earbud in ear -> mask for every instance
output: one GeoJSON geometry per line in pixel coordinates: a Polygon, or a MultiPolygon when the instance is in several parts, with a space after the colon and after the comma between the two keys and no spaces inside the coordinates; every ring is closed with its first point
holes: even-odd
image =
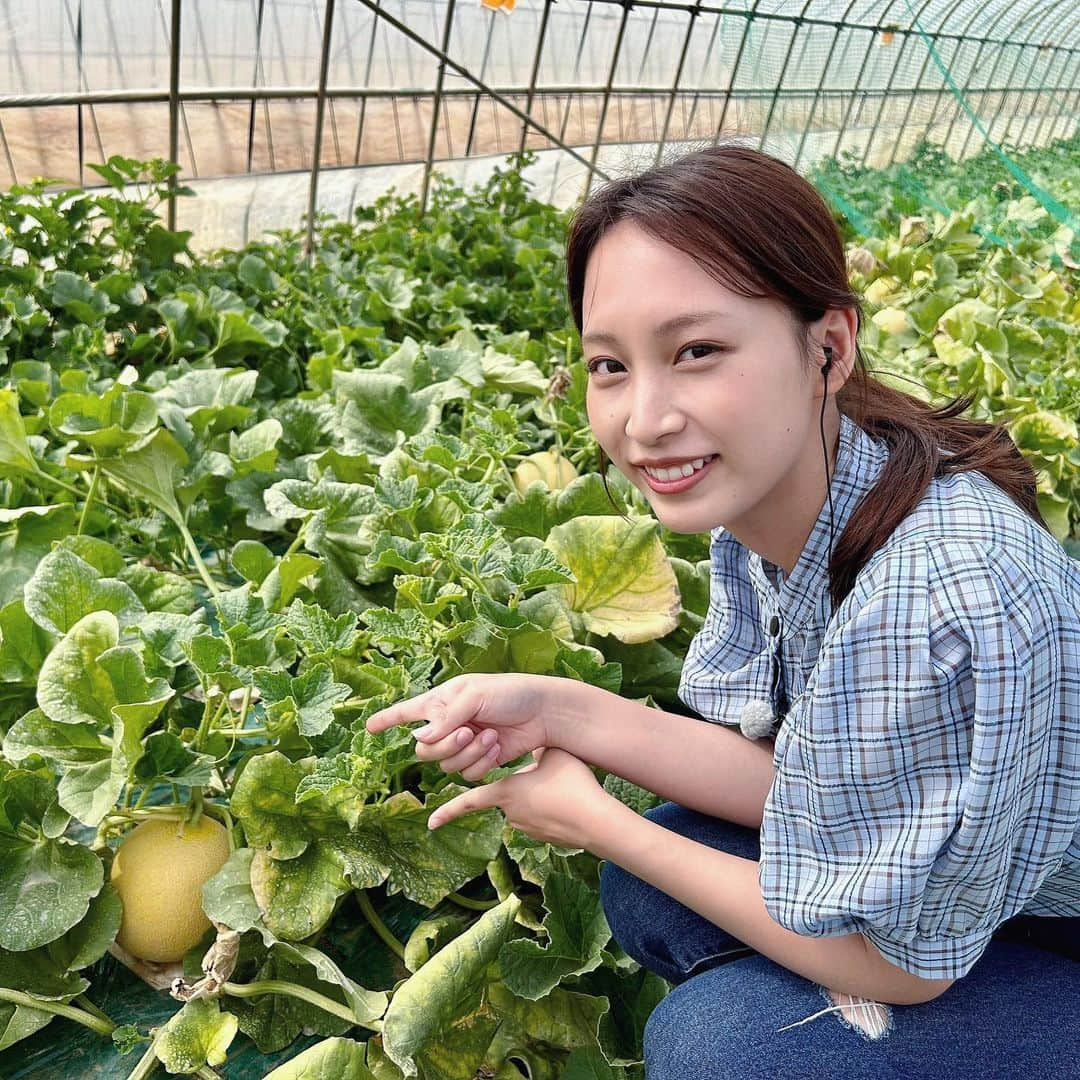
{"type": "Polygon", "coordinates": [[[827,376],[833,363],[833,349],[829,346],[823,346],[823,350],[826,360],[822,367],[822,374],[827,376]]]}

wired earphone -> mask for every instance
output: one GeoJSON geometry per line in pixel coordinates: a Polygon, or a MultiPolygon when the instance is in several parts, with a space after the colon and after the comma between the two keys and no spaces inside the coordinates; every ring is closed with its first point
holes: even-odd
{"type": "MultiPolygon", "coordinates": [[[[774,616],[770,633],[776,638],[770,658],[771,674],[770,702],[755,700],[745,703],[741,713],[739,726],[743,735],[752,740],[773,734],[778,718],[775,710],[778,695],[782,695],[782,671],[779,654],[780,644],[780,620],[774,616]]],[[[827,495],[829,507],[829,548],[826,558],[826,566],[831,558],[834,542],[833,507],[831,491],[831,480],[823,418],[828,394],[823,392],[820,427],[825,466],[827,495]]],[[[829,346],[823,346],[825,361],[821,369],[827,388],[827,378],[833,364],[833,349],[829,346]]]]}
{"type": "MultiPolygon", "coordinates": [[[[834,539],[833,534],[833,508],[831,492],[831,481],[824,427],[824,416],[826,403],[828,395],[823,392],[820,420],[820,428],[825,466],[827,495],[829,504],[829,514],[830,542],[826,562],[826,566],[832,557],[834,539]]],[[[827,386],[828,375],[833,363],[833,348],[827,345],[822,347],[826,358],[821,370],[827,386]]]]}

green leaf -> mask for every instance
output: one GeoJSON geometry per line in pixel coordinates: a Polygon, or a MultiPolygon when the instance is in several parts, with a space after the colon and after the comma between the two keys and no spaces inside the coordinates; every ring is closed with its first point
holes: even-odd
{"type": "Polygon", "coordinates": [[[134,497],[145,501],[168,516],[174,523],[183,524],[183,514],[174,492],[181,482],[183,470],[188,463],[187,453],[167,430],[160,429],[136,450],[126,450],[119,457],[100,459],[100,467],[105,474],[134,497]]]}
{"type": "Polygon", "coordinates": [[[232,1013],[221,1011],[218,1001],[200,998],[189,1002],[169,1020],[155,1046],[155,1054],[170,1074],[191,1074],[206,1066],[218,1066],[225,1062],[228,1049],[237,1031],[237,1019],[232,1013]]]}
{"type": "Polygon", "coordinates": [[[346,371],[334,370],[332,378],[335,397],[341,408],[341,423],[349,441],[348,449],[352,452],[364,451],[377,455],[387,455],[408,437],[435,428],[441,416],[441,408],[436,404],[426,403],[419,394],[411,392],[405,381],[398,376],[378,371],[346,371]]]}
{"type": "MultiPolygon", "coordinates": [[[[263,1054],[273,1053],[289,1045],[302,1032],[321,1035],[339,1035],[353,1026],[349,1021],[290,995],[268,993],[250,998],[229,997],[228,1007],[237,1016],[240,1031],[249,1036],[263,1054]]],[[[312,990],[344,1005],[345,996],[340,987],[320,981],[311,965],[284,954],[280,946],[272,946],[266,959],[249,983],[256,985],[263,980],[276,980],[312,990]]]]}
{"type": "Polygon", "coordinates": [[[351,690],[348,685],[334,681],[329,664],[319,663],[311,666],[301,675],[292,679],[292,694],[297,706],[297,728],[303,736],[320,735],[334,719],[333,706],[343,701],[350,696],[351,690]]]}
{"type": "Polygon", "coordinates": [[[276,419],[271,418],[254,425],[238,435],[233,432],[229,432],[229,455],[237,467],[236,476],[242,476],[254,471],[272,472],[277,462],[278,449],[283,433],[282,424],[276,419]]]}
{"type": "Polygon", "coordinates": [[[295,803],[296,786],[311,767],[291,762],[281,753],[275,751],[252,759],[245,768],[236,784],[230,804],[233,814],[240,820],[250,845],[269,849],[274,858],[283,860],[297,858],[307,847],[312,835],[304,821],[306,810],[295,803]]]}
{"type": "Polygon", "coordinates": [[[456,819],[434,831],[427,829],[427,820],[434,810],[465,790],[461,785],[449,783],[437,793],[429,794],[423,806],[411,792],[400,792],[378,805],[365,805],[344,849],[347,873],[355,887],[371,887],[386,881],[387,896],[402,892],[411,900],[429,909],[481,873],[500,850],[504,818],[495,807],[456,819]]]}
{"type": "Polygon", "coordinates": [[[263,1080],[376,1080],[375,1074],[369,1071],[365,1064],[365,1045],[345,1038],[336,1037],[328,1039],[309,1048],[289,1061],[268,1073],[263,1080]]]}
{"type": "Polygon", "coordinates": [[[489,970],[514,929],[514,918],[522,903],[515,894],[484,913],[470,929],[453,940],[396,990],[383,1023],[383,1047],[389,1057],[409,1078],[419,1075],[414,1059],[452,1028],[457,1019],[474,1013],[480,1006],[492,976],[489,970]]]}
{"type": "Polygon", "coordinates": [[[106,882],[98,895],[91,900],[89,909],[85,917],[64,935],[46,946],[49,955],[62,971],[75,972],[97,962],[105,953],[115,938],[120,926],[122,911],[122,904],[118,892],[106,882]]]}
{"type": "Polygon", "coordinates": [[[275,859],[267,851],[257,851],[251,865],[251,885],[265,925],[275,936],[288,941],[303,941],[322,929],[332,914],[338,898],[351,888],[344,875],[344,859],[334,845],[320,840],[313,843],[298,857],[286,860],[275,859]]]}
{"type": "Polygon", "coordinates": [[[570,568],[578,583],[555,587],[568,608],[580,614],[589,632],[613,636],[625,643],[640,643],[663,637],[676,628],[681,605],[677,582],[669,560],[657,536],[657,522],[652,519],[639,519],[628,526],[620,517],[580,517],[553,529],[545,542],[560,563],[570,568]]]}
{"type": "Polygon", "coordinates": [[[146,615],[146,610],[129,586],[114,578],[104,577],[92,566],[70,551],[58,548],[44,558],[25,587],[25,602],[27,614],[43,629],[59,635],[64,634],[88,613],[106,611],[116,614],[121,626],[132,625],[146,615]]]}
{"type": "Polygon", "coordinates": [[[285,613],[287,631],[300,645],[306,654],[315,656],[344,651],[350,646],[357,629],[357,616],[351,612],[346,612],[335,618],[318,605],[309,605],[295,599],[285,613]]]}
{"type": "Polygon", "coordinates": [[[3,738],[3,755],[11,761],[19,762],[34,753],[64,765],[88,765],[111,757],[111,749],[99,734],[96,726],[88,723],[62,723],[51,720],[39,709],[33,709],[18,719],[3,738]]]}
{"type": "Polygon", "coordinates": [[[49,408],[49,425],[60,435],[78,440],[100,453],[107,454],[132,444],[153,430],[158,422],[156,405],[151,395],[115,384],[102,394],[67,393],[59,395],[49,408]]]}
{"type": "Polygon", "coordinates": [[[35,685],[43,662],[53,643],[53,636],[37,625],[27,614],[23,601],[16,599],[0,609],[0,682],[35,685]]]}
{"type": "Polygon", "coordinates": [[[203,908],[208,918],[243,933],[256,926],[260,918],[259,908],[251,887],[251,865],[256,851],[248,846],[233,850],[226,862],[216,874],[204,883],[203,890],[203,908]]]}
{"type": "Polygon", "coordinates": [[[87,913],[91,898],[101,890],[104,876],[101,860],[85,846],[61,839],[29,841],[0,832],[0,948],[16,951],[33,949],[54,940],[80,922],[87,913]]]}
{"type": "Polygon", "coordinates": [[[60,540],[74,532],[76,520],[74,508],[67,503],[50,506],[21,507],[13,510],[0,508],[0,526],[8,526],[14,522],[14,531],[6,530],[8,535],[0,537],[0,605],[5,605],[16,599],[21,599],[25,583],[33,574],[41,560],[49,553],[55,540],[60,540]]]}
{"type": "Polygon", "coordinates": [[[110,725],[112,718],[110,709],[117,701],[116,691],[108,674],[98,663],[99,657],[118,643],[119,625],[115,616],[108,611],[96,611],[81,617],[47,656],[42,667],[37,694],[39,707],[48,718],[59,723],[74,723],[94,725],[110,725]]]}
{"type": "MultiPolygon", "coordinates": [[[[75,973],[63,973],[43,948],[16,953],[0,950],[0,987],[20,991],[46,1001],[67,1002],[87,988],[88,982],[75,973]]],[[[0,1002],[0,1051],[38,1031],[55,1018],[55,1014],[20,1004],[0,1002]]]]}
{"type": "Polygon", "coordinates": [[[41,471],[30,449],[18,404],[18,393],[13,390],[0,390],[0,466],[31,474],[41,471]]]}
{"type": "Polygon", "coordinates": [[[598,967],[602,962],[601,954],[611,935],[596,891],[584,882],[567,874],[556,872],[549,875],[544,884],[544,903],[549,913],[542,924],[550,940],[546,948],[532,940],[511,941],[500,952],[499,961],[504,983],[515,995],[535,1001],[545,996],[566,977],[581,975],[598,967]]]}

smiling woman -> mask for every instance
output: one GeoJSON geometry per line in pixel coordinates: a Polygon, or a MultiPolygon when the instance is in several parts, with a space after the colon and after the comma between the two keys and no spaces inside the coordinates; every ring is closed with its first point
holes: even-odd
{"type": "MultiPolygon", "coordinates": [[[[872,379],[859,345],[860,298],[849,286],[840,232],[818,192],[784,162],[727,142],[606,186],[578,208],[567,241],[567,287],[588,370],[587,411],[601,454],[643,492],[660,522],[675,532],[712,534],[710,606],[681,671],[679,697],[703,720],[754,739],[776,738],[757,759],[677,726],[669,713],[595,715],[552,739],[566,750],[672,800],[644,815],[600,815],[591,849],[605,860],[601,896],[615,937],[629,954],[679,987],[656,1009],[644,1034],[648,1078],[739,1074],[751,1063],[760,1075],[782,1075],[810,1059],[816,1075],[864,1075],[885,1064],[873,1044],[887,1039],[890,1068],[924,1076],[931,1045],[935,1070],[961,1078],[993,1074],[1003,1059],[984,1017],[1008,1015],[1020,976],[1024,1000],[1043,1000],[1068,966],[1080,923],[1080,863],[1075,761],[1080,749],[1080,571],[1046,527],[1036,502],[1036,475],[1002,426],[961,417],[970,397],[934,407],[872,379]],[[1020,912],[1051,929],[1039,936],[1045,960],[999,939],[1020,912]],[[756,803],[736,806],[719,793],[737,790],[756,803]],[[732,821],[703,812],[724,805],[732,821]]],[[[1006,1052],[1017,1070],[1049,1069],[1054,1051],[1041,1045],[1006,1052]]]]}

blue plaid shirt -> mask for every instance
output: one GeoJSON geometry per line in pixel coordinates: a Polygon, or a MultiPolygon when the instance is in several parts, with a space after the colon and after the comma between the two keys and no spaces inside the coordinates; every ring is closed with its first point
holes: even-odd
{"type": "MultiPolygon", "coordinates": [[[[789,578],[719,528],[711,533],[711,596],[707,617],[688,650],[678,696],[706,720],[739,726],[748,702],[767,702],[782,719],[774,737],[774,780],[763,810],[759,880],[766,909],[780,925],[804,936],[828,936],[862,932],[892,964],[925,978],[960,978],[972,968],[1000,923],[1017,913],[1051,916],[1080,915],[1080,564],[983,474],[966,472],[933,479],[921,501],[862,569],[845,601],[830,615],[825,555],[829,543],[828,500],[789,578]]],[[[842,416],[836,470],[832,483],[835,537],[880,476],[888,448],[842,416]]]]}

